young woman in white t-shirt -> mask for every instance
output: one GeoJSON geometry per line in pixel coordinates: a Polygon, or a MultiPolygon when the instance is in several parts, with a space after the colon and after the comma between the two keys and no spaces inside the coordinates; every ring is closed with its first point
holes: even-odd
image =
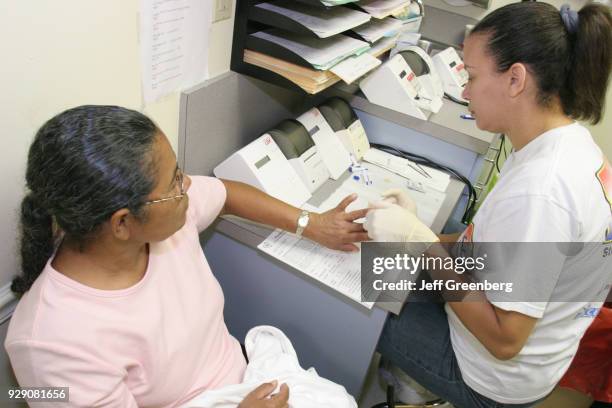
{"type": "MultiPolygon", "coordinates": [[[[410,196],[396,192],[391,194],[393,200],[368,213],[365,227],[372,239],[379,241],[476,242],[583,242],[582,250],[557,258],[541,254],[548,262],[559,261],[555,267],[528,273],[521,265],[522,257],[508,257],[509,281],[526,283],[535,295],[527,299],[518,294],[503,294],[494,301],[484,292],[470,293],[473,302],[408,303],[399,316],[389,318],[378,347],[381,354],[431,391],[459,407],[527,407],[546,397],[570,365],[580,340],[608,294],[612,280],[612,266],[606,256],[612,241],[612,170],[587,130],[575,121],[584,120],[596,123],[601,120],[612,61],[612,20],[609,7],[590,3],[577,12],[564,5],[560,11],[550,4],[538,2],[522,2],[505,6],[490,13],[471,32],[464,44],[464,62],[470,78],[463,95],[480,129],[504,134],[515,148],[502,170],[500,178],[465,231],[460,234],[437,236],[421,223],[409,204],[410,196]],[[576,301],[568,302],[570,288],[581,288],[581,297],[576,301]]],[[[425,253],[431,257],[440,256],[439,245],[434,245],[425,253]]],[[[433,280],[444,276],[435,270],[429,272],[433,280]]]]}
{"type": "MultiPolygon", "coordinates": [[[[5,345],[18,381],[22,387],[69,387],[69,400],[55,406],[177,407],[205,391],[241,382],[246,364],[239,342],[230,335],[223,319],[224,297],[203,253],[198,235],[222,213],[233,214],[295,232],[302,211],[245,184],[208,177],[184,175],[165,135],[149,118],[139,112],[115,106],[79,106],[56,115],[39,129],[29,151],[26,176],[28,190],[21,206],[21,273],[14,280],[11,288],[20,298],[10,323],[5,345]]],[[[303,235],[333,249],[358,250],[352,242],[367,240],[367,235],[355,219],[365,217],[365,210],[343,211],[356,197],[347,197],[338,207],[322,214],[311,214],[303,235]]],[[[245,398],[240,408],[287,408],[288,388],[284,385],[276,396],[268,397],[276,385],[265,383],[245,398]]]]}

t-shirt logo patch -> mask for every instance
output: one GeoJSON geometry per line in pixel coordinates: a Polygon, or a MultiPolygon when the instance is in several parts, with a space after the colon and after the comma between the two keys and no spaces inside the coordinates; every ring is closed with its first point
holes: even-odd
{"type": "Polygon", "coordinates": [[[598,315],[600,308],[598,307],[583,307],[582,311],[575,315],[574,319],[581,318],[594,318],[598,315]]]}
{"type": "Polygon", "coordinates": [[[464,256],[472,257],[474,250],[473,240],[474,224],[470,223],[458,240],[459,246],[455,247],[455,251],[458,251],[453,255],[458,256],[464,256]]]}
{"type": "MultiPolygon", "coordinates": [[[[605,160],[600,168],[596,173],[596,177],[601,185],[604,196],[609,205],[612,213],[612,171],[609,161],[605,160]]],[[[606,229],[605,238],[605,243],[612,242],[612,220],[606,229]]]]}

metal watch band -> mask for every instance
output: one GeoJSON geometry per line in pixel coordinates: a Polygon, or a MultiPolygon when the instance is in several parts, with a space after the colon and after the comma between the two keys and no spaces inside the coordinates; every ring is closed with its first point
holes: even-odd
{"type": "Polygon", "coordinates": [[[308,224],[309,220],[309,212],[305,210],[302,210],[298,218],[297,223],[297,228],[295,234],[298,236],[302,236],[302,234],[304,230],[308,224]]]}

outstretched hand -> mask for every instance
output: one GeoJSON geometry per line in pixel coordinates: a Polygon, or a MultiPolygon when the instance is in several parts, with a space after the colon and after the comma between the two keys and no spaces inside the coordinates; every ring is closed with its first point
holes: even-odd
{"type": "Polygon", "coordinates": [[[351,194],[343,199],[335,208],[320,214],[311,214],[311,218],[304,232],[304,236],[329,248],[339,250],[351,252],[360,250],[354,243],[369,240],[368,233],[363,229],[363,225],[354,221],[365,217],[369,209],[364,209],[346,212],[348,205],[357,199],[357,194],[351,194]]]}
{"type": "Polygon", "coordinates": [[[417,213],[417,208],[416,204],[409,194],[405,189],[397,188],[386,190],[386,191],[382,193],[382,198],[383,196],[385,202],[389,202],[393,204],[396,204],[405,209],[411,212],[416,215],[417,213]]]}
{"type": "Polygon", "coordinates": [[[375,207],[368,212],[363,226],[368,233],[370,238],[378,242],[412,242],[431,243],[440,241],[438,236],[434,233],[412,212],[408,209],[389,202],[382,201],[377,203],[375,207]]]}

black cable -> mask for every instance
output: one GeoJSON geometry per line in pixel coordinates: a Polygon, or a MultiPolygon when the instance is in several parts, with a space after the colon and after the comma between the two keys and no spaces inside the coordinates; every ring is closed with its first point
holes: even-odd
{"type": "Polygon", "coordinates": [[[404,158],[419,164],[425,165],[451,174],[463,182],[468,189],[468,202],[462,218],[462,223],[467,224],[476,203],[476,192],[471,182],[467,178],[457,171],[447,166],[438,163],[424,156],[404,151],[395,147],[382,144],[371,143],[370,146],[404,158]]]}
{"type": "Polygon", "coordinates": [[[465,101],[458,99],[447,93],[444,93],[444,96],[450,100],[461,105],[465,106],[469,106],[469,103],[465,101]]]}
{"type": "Polygon", "coordinates": [[[499,150],[497,153],[495,161],[495,165],[498,173],[500,173],[499,160],[501,155],[502,149],[504,149],[505,140],[505,136],[503,133],[501,136],[500,146],[499,144],[499,150]]]}

